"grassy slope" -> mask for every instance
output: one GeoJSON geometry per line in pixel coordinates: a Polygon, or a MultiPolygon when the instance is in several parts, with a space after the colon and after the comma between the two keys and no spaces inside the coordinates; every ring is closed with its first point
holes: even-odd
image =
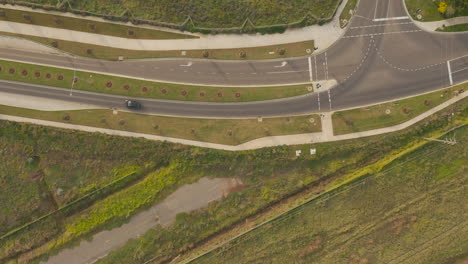
{"type": "MultiPolygon", "coordinates": [[[[126,96],[156,98],[161,99],[187,101],[222,102],[240,102],[265,100],[283,98],[308,94],[307,85],[300,85],[269,87],[208,87],[192,85],[185,85],[153,82],[113,76],[76,71],[76,76],[79,80],[74,85],[73,89],[126,96]],[[112,82],[112,87],[107,87],[108,81],[112,82]],[[182,91],[188,92],[184,96],[182,91]],[[125,85],[128,85],[128,90],[125,89],[125,85]],[[166,94],[162,93],[165,88],[166,94]],[[204,96],[199,95],[203,92],[204,96]]],[[[0,60],[0,79],[18,81],[70,89],[75,71],[71,70],[0,60]],[[27,70],[27,76],[22,75],[23,70],[27,70]],[[35,77],[35,72],[39,72],[41,77],[35,77]],[[47,73],[51,73],[51,79],[46,78],[47,73]],[[9,73],[9,69],[14,69],[14,74],[9,73]],[[58,80],[59,75],[63,75],[63,80],[58,80]]]]}
{"type": "Polygon", "coordinates": [[[108,23],[75,18],[55,15],[9,9],[0,8],[5,14],[5,16],[0,16],[0,21],[9,21],[58,28],[106,35],[126,38],[141,39],[176,39],[199,38],[195,36],[144,28],[127,26],[122,24],[108,23]],[[28,15],[31,20],[25,20],[24,15],[28,15]],[[129,30],[133,31],[133,35],[129,35],[129,30]],[[94,25],[94,29],[92,29],[91,25],[94,25]]]}
{"type": "MultiPolygon", "coordinates": [[[[435,21],[442,20],[448,18],[444,16],[438,12],[438,5],[439,1],[425,0],[405,0],[406,6],[410,14],[413,18],[417,20],[416,14],[417,15],[416,11],[419,9],[421,10],[422,20],[420,21],[435,21]]],[[[468,6],[461,0],[446,0],[445,2],[450,6],[455,7],[456,13],[451,17],[464,16],[468,16],[468,6]],[[456,7],[455,3],[458,3],[458,7],[456,7]]]]}
{"type": "MultiPolygon", "coordinates": [[[[180,1],[164,0],[150,0],[146,1],[130,0],[115,2],[110,2],[107,0],[97,0],[93,1],[83,0],[73,1],[72,5],[74,9],[91,11],[95,13],[106,14],[120,15],[128,8],[135,17],[139,18],[179,24],[184,22],[189,15],[197,27],[221,28],[240,27],[248,17],[256,26],[265,26],[295,22],[301,19],[309,13],[319,17],[328,17],[332,15],[339,0],[331,0],[327,1],[317,0],[285,0],[271,1],[227,0],[223,1],[211,0],[180,1]]],[[[31,2],[45,4],[55,4],[55,0],[30,0],[26,2],[31,2]]]]}
{"type": "MultiPolygon", "coordinates": [[[[195,243],[208,237],[214,233],[223,231],[238,220],[242,222],[233,228],[239,232],[254,226],[255,222],[260,223],[255,219],[262,219],[261,214],[259,218],[254,217],[244,221],[244,217],[255,212],[265,204],[270,204],[275,200],[286,195],[281,189],[287,186],[304,190],[299,186],[313,182],[304,192],[311,198],[324,191],[328,185],[335,185],[335,180],[352,171],[356,171],[356,166],[344,167],[338,170],[331,168],[335,166],[342,167],[341,162],[351,162],[360,169],[366,164],[373,164],[382,159],[391,152],[396,153],[420,143],[419,139],[431,131],[437,130],[447,125],[446,117],[442,118],[438,115],[446,116],[450,113],[445,112],[436,115],[415,127],[402,132],[382,137],[376,137],[353,141],[363,145],[355,145],[351,142],[342,142],[318,145],[318,153],[323,153],[335,148],[336,154],[338,159],[330,159],[328,155],[317,157],[320,162],[315,164],[312,160],[307,161],[308,173],[302,176],[299,171],[289,171],[287,179],[278,179],[272,176],[276,174],[273,168],[271,177],[267,172],[261,180],[262,185],[257,187],[253,186],[237,194],[233,194],[219,203],[211,206],[205,210],[180,217],[176,224],[167,229],[158,229],[147,232],[143,237],[130,242],[124,247],[111,254],[99,263],[142,263],[150,259],[156,263],[173,258],[195,243]],[[301,177],[307,177],[307,174],[315,180],[305,180],[301,177]],[[362,160],[372,156],[373,161],[367,162],[362,160]],[[233,207],[240,208],[240,211],[232,210],[233,207]]],[[[462,116],[457,115],[466,122],[467,110],[466,100],[458,105],[459,109],[464,109],[462,116]]],[[[262,263],[273,260],[280,254],[259,259],[255,263],[262,263]]],[[[278,207],[290,208],[294,201],[278,204],[278,207]]],[[[277,236],[273,241],[286,241],[277,236]]],[[[213,242],[214,243],[224,240],[216,237],[213,242]]],[[[231,237],[237,234],[228,232],[226,236],[231,237]]],[[[224,261],[215,260],[216,264],[224,261]]],[[[277,206],[272,206],[274,212],[277,206]]],[[[288,249],[283,247],[282,251],[288,249]]],[[[264,213],[269,214],[269,210],[264,213]]],[[[273,213],[270,218],[276,214],[273,213]]]]}
{"type": "MultiPolygon", "coordinates": [[[[211,205],[208,209],[192,214],[187,218],[179,217],[179,222],[169,230],[150,231],[144,240],[159,240],[158,247],[160,251],[154,252],[154,243],[145,244],[139,254],[129,254],[123,257],[118,254],[111,258],[123,258],[127,264],[155,255],[161,258],[177,255],[178,251],[238,221],[286,195],[300,190],[312,183],[317,184],[325,180],[338,177],[363,165],[370,164],[383,157],[389,152],[398,149],[414,140],[415,134],[420,136],[429,130],[439,129],[447,124],[442,118],[440,121],[403,133],[367,139],[316,145],[319,155],[296,158],[293,151],[299,148],[306,154],[310,146],[271,148],[248,152],[232,153],[153,142],[137,139],[124,139],[102,135],[94,135],[2,122],[1,137],[2,145],[10,149],[17,146],[20,150],[32,145],[40,158],[37,169],[47,171],[51,164],[61,164],[57,171],[63,172],[60,178],[45,175],[41,178],[51,186],[49,192],[55,192],[56,188],[68,183],[71,188],[65,188],[65,195],[72,191],[83,194],[99,185],[115,178],[115,170],[109,169],[107,173],[99,173],[100,169],[104,169],[111,165],[112,161],[119,162],[118,169],[122,173],[141,168],[148,168],[154,171],[170,164],[178,164],[178,180],[176,185],[170,183],[162,189],[154,189],[156,199],[162,198],[179,185],[206,176],[240,177],[249,187],[238,194],[229,196],[225,201],[211,205]],[[84,173],[76,173],[84,168],[84,173]],[[99,154],[102,160],[95,158],[99,154]]],[[[51,218],[37,226],[3,241],[0,251],[0,259],[13,254],[44,243],[48,239],[66,233],[66,241],[75,239],[75,235],[97,230],[123,221],[123,217],[96,214],[95,219],[109,219],[103,224],[81,225],[68,231],[73,222],[87,217],[89,212],[107,212],[98,209],[109,204],[119,204],[111,201],[122,196],[118,193],[109,197],[109,202],[97,203],[92,207],[70,218],[51,218]]],[[[25,184],[17,178],[17,168],[14,163],[6,163],[11,183],[7,185],[2,181],[4,204],[14,204],[19,200],[12,186],[25,184]]],[[[23,261],[49,250],[52,243],[40,250],[34,251],[22,256],[23,261]]],[[[130,212],[146,205],[130,195],[125,197],[131,202],[135,201],[136,205],[130,212]]],[[[17,151],[10,154],[22,158],[21,165],[29,157],[17,151]]],[[[132,187],[121,192],[135,193],[132,187]]],[[[134,241],[130,246],[130,251],[134,245],[140,242],[134,241]]]]}
{"type": "MultiPolygon", "coordinates": [[[[463,160],[467,159],[467,145],[462,143],[455,146],[449,146],[437,143],[431,143],[400,158],[384,168],[383,172],[368,177],[363,183],[327,199],[318,199],[228,245],[204,258],[193,263],[259,263],[267,261],[271,263],[283,263],[287,262],[302,263],[443,263],[468,249],[467,209],[466,198],[467,176],[466,171],[467,167],[463,160]]],[[[468,140],[467,126],[455,131],[461,143],[468,140]]]]}
{"type": "Polygon", "coordinates": [[[321,126],[320,119],[318,115],[273,118],[264,118],[261,123],[256,119],[211,119],[181,118],[157,116],[138,114],[126,112],[119,112],[114,115],[112,110],[87,110],[65,111],[41,111],[0,105],[0,113],[3,114],[19,116],[59,122],[128,131],[187,139],[201,141],[233,145],[237,145],[257,138],[269,136],[321,132],[321,126]],[[310,123],[310,118],[314,118],[314,123],[310,123]],[[68,121],[63,120],[65,116],[69,117],[68,121]]]}
{"type": "Polygon", "coordinates": [[[414,97],[377,105],[349,110],[335,112],[333,115],[333,122],[334,134],[337,135],[369,130],[396,125],[411,119],[420,114],[452,98],[460,90],[466,90],[468,87],[468,82],[448,89],[414,97]],[[391,110],[389,114],[386,113],[387,110],[391,110]]]}
{"type": "Polygon", "coordinates": [[[126,59],[159,58],[196,58],[213,59],[234,60],[249,59],[253,60],[260,59],[271,59],[303,56],[311,54],[306,50],[314,51],[314,40],[279,45],[263,46],[248,48],[224,49],[198,50],[186,50],[183,56],[181,50],[167,51],[153,51],[131,50],[106,47],[106,46],[91,45],[83,43],[38,37],[4,32],[0,32],[0,35],[13,36],[28,39],[50,46],[55,42],[57,43],[57,48],[66,52],[80,56],[101,59],[114,60],[118,60],[119,56],[123,56],[126,59]],[[245,57],[240,57],[241,52],[245,52],[245,57]],[[283,48],[285,52],[282,56],[280,52],[283,48]],[[92,53],[87,53],[90,48],[92,53]],[[208,56],[203,56],[207,52],[208,56]],[[274,55],[269,53],[274,51],[274,55]]]}

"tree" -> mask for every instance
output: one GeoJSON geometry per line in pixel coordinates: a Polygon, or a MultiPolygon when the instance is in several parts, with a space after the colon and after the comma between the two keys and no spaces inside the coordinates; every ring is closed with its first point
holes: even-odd
{"type": "Polygon", "coordinates": [[[448,6],[446,2],[440,2],[439,5],[438,9],[439,13],[444,14],[445,14],[446,11],[448,6]]]}

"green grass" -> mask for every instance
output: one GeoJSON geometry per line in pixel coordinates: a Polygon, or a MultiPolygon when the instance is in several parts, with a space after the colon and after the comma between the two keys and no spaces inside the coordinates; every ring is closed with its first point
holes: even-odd
{"type": "MultiPolygon", "coordinates": [[[[112,110],[86,110],[64,111],[41,111],[0,105],[0,114],[5,114],[73,124],[127,131],[201,141],[232,145],[237,145],[258,138],[270,136],[320,132],[321,128],[320,118],[316,115],[272,118],[264,118],[261,123],[256,119],[208,119],[168,117],[138,114],[127,112],[119,112],[114,115],[112,110]],[[66,115],[70,120],[63,120],[66,115]],[[315,119],[313,123],[310,122],[311,118],[315,119]]],[[[52,173],[55,170],[50,169],[52,173]]]]}
{"type": "Polygon", "coordinates": [[[441,28],[438,28],[437,31],[446,32],[461,32],[468,31],[468,24],[457,24],[459,25],[454,25],[441,28]]]}
{"type": "Polygon", "coordinates": [[[359,0],[348,0],[348,1],[345,7],[340,15],[340,26],[343,28],[348,24],[352,16],[350,13],[350,11],[355,12],[358,1],[359,0]],[[344,23],[344,20],[346,20],[346,23],[344,23]]]}
{"type": "Polygon", "coordinates": [[[49,46],[55,45],[57,49],[80,56],[93,58],[111,60],[118,60],[119,56],[123,56],[126,59],[159,58],[191,58],[212,59],[235,60],[248,60],[270,59],[305,56],[311,54],[306,51],[314,52],[314,40],[277,45],[230,49],[191,50],[186,50],[184,56],[182,50],[164,51],[148,51],[121,49],[75,42],[32,36],[4,32],[0,32],[0,35],[12,36],[27,39],[49,46]],[[241,52],[245,52],[245,57],[240,56],[241,52]]]}
{"type": "MultiPolygon", "coordinates": [[[[108,14],[119,16],[128,9],[135,18],[144,19],[176,24],[183,24],[190,15],[195,26],[203,28],[224,28],[241,27],[247,18],[256,26],[266,26],[296,22],[309,14],[319,17],[327,18],[333,15],[339,0],[331,0],[327,1],[317,0],[294,0],[262,1],[258,2],[246,0],[228,0],[224,1],[210,0],[180,1],[175,2],[170,0],[152,0],[146,1],[130,0],[115,2],[110,2],[106,0],[96,0],[91,2],[86,0],[80,0],[76,1],[72,1],[72,8],[78,10],[84,10],[100,14],[108,14]]],[[[43,4],[55,5],[57,1],[51,0],[29,0],[28,2],[43,4]]]]}
{"type": "Polygon", "coordinates": [[[241,102],[267,100],[291,97],[302,95],[309,93],[307,89],[308,85],[299,85],[264,87],[219,87],[175,84],[154,82],[92,73],[81,71],[76,71],[23,63],[0,60],[0,79],[31,83],[70,89],[74,74],[76,72],[77,81],[72,89],[94,92],[119,95],[124,96],[154,98],[161,99],[185,101],[222,102],[241,102]],[[41,77],[35,77],[35,72],[39,72],[41,77]],[[26,76],[22,75],[23,70],[28,71],[26,76]],[[107,88],[107,82],[111,82],[112,86],[107,88]],[[15,70],[13,74],[9,73],[10,68],[15,70]],[[59,74],[63,76],[63,80],[58,79],[59,74]],[[47,79],[47,73],[51,74],[51,78],[47,79]],[[203,92],[204,96],[200,96],[203,92]]]}
{"type": "Polygon", "coordinates": [[[457,94],[459,90],[468,89],[468,84],[465,83],[457,86],[440,91],[391,102],[372,106],[336,112],[332,115],[334,134],[338,135],[369,130],[397,125],[413,118],[448,100],[457,94]]]}
{"type": "Polygon", "coordinates": [[[126,38],[141,39],[176,39],[199,38],[196,36],[188,35],[179,33],[175,33],[146,28],[129,26],[122,24],[108,23],[70,17],[33,12],[10,9],[0,8],[0,11],[4,12],[5,16],[0,16],[0,21],[8,21],[56,28],[72,30],[106,35],[126,38]],[[30,20],[26,20],[24,16],[30,16],[30,20]],[[129,31],[133,31],[133,35],[129,35],[129,31]]]}
{"type": "MultiPolygon", "coordinates": [[[[143,237],[131,241],[124,247],[112,253],[97,263],[143,263],[147,261],[151,263],[168,262],[182,253],[182,264],[185,258],[183,253],[201,241],[205,242],[215,234],[222,233],[236,222],[235,230],[245,230],[259,223],[262,218],[249,217],[246,221],[244,216],[251,215],[265,204],[271,205],[277,199],[283,201],[277,205],[289,210],[292,202],[285,201],[283,188],[299,188],[311,197],[323,192],[326,187],[350,172],[358,170],[367,164],[373,164],[387,158],[388,153],[397,153],[401,150],[406,150],[421,141],[415,139],[442,128],[447,121],[444,114],[436,114],[431,119],[424,122],[415,127],[391,136],[366,138],[369,141],[359,140],[354,142],[362,145],[353,145],[351,141],[317,145],[318,154],[326,152],[325,156],[317,157],[317,163],[310,161],[308,163],[309,173],[305,172],[301,177],[301,172],[289,171],[287,179],[278,179],[274,175],[261,177],[261,186],[255,187],[249,184],[249,188],[239,193],[232,194],[224,200],[201,211],[189,214],[167,229],[161,228],[149,231],[143,237]],[[340,162],[355,164],[349,167],[340,162]],[[240,208],[240,211],[232,211],[233,207],[240,208]],[[305,191],[299,185],[308,186],[305,191]],[[335,154],[329,153],[332,149],[336,150],[335,154]],[[362,161],[372,156],[372,160],[362,161]],[[329,154],[338,156],[333,158],[329,154]]],[[[235,256],[230,259],[233,263],[269,263],[279,258],[283,254],[279,253],[252,262],[242,261],[235,256]]],[[[283,242],[287,243],[288,247],[282,247],[283,252],[288,250],[290,244],[294,245],[297,241],[284,239],[280,236],[276,236],[273,240],[280,244],[283,242]]],[[[464,109],[464,113],[457,117],[466,120],[466,101],[458,106],[459,110],[464,109]]],[[[296,227],[305,235],[310,233],[303,231],[309,229],[302,228],[299,223],[296,227]]],[[[288,260],[282,259],[280,263],[288,263],[294,260],[294,256],[288,260]]],[[[218,246],[220,241],[215,235],[213,244],[218,246]]],[[[214,260],[214,263],[222,263],[229,260],[214,260]]],[[[275,210],[275,206],[269,206],[267,211],[275,210]]],[[[347,229],[343,228],[338,232],[345,233],[347,229]]],[[[259,252],[255,252],[251,257],[262,254],[259,252]]],[[[330,220],[323,223],[335,222],[339,220],[330,220]]],[[[317,224],[316,220],[307,224],[317,224]]],[[[258,247],[253,245],[252,250],[258,247]]],[[[291,232],[297,230],[290,228],[291,232]]],[[[313,209],[309,214],[314,214],[313,209]]],[[[238,233],[232,233],[231,237],[238,233]]]]}
{"type": "MultiPolygon", "coordinates": [[[[467,182],[466,165],[457,159],[467,160],[466,143],[449,146],[438,143],[430,143],[390,163],[382,172],[372,175],[330,196],[317,199],[237,239],[193,263],[270,263],[417,263],[432,264],[447,263],[468,250],[468,239],[466,193],[467,182]],[[452,167],[448,177],[440,177],[446,174],[440,170],[446,166],[452,167]]],[[[454,131],[461,142],[468,140],[468,127],[454,131]]]]}
{"type": "MultiPolygon", "coordinates": [[[[40,180],[46,182],[45,191],[55,194],[58,188],[63,188],[69,203],[133,171],[147,170],[148,174],[142,175],[141,182],[134,182],[101,200],[68,215],[61,214],[50,217],[30,228],[0,241],[0,262],[23,253],[20,260],[27,262],[41,255],[52,253],[75,242],[80,235],[87,237],[93,232],[121,224],[127,216],[166,196],[182,184],[195,181],[202,177],[238,177],[248,186],[245,190],[228,196],[225,200],[183,217],[178,217],[178,222],[168,229],[153,230],[144,236],[143,244],[136,240],[123,250],[107,259],[111,263],[137,263],[154,256],[161,258],[174,257],[189,246],[251,215],[288,196],[310,186],[317,186],[316,193],[325,184],[364,166],[374,163],[388,154],[416,141],[432,132],[453,125],[454,118],[450,121],[435,114],[433,118],[411,129],[395,134],[344,142],[288,147],[278,147],[242,152],[226,152],[137,139],[132,139],[47,128],[33,125],[4,122],[0,122],[0,146],[11,156],[22,160],[18,163],[10,162],[11,158],[2,156],[5,160],[1,169],[7,172],[0,174],[0,185],[3,202],[0,208],[2,214],[6,205],[12,207],[21,200],[14,186],[23,184],[18,177],[21,166],[32,154],[40,159],[29,163],[26,167],[44,171],[55,167],[55,176],[44,175],[40,180]],[[317,156],[305,155],[295,158],[294,151],[299,148],[306,154],[311,146],[317,148],[317,156]],[[135,253],[134,246],[141,246],[137,254],[121,254],[129,251],[135,253]],[[21,150],[29,148],[35,151],[25,155],[21,150]],[[174,175],[176,180],[160,181],[174,175]],[[142,202],[141,195],[153,197],[142,202]],[[124,204],[123,208],[114,206],[124,204]],[[69,192],[76,194],[73,198],[69,192]]],[[[24,222],[9,222],[7,226],[9,231],[24,222]]],[[[64,205],[68,202],[61,200],[58,195],[52,195],[53,199],[64,205]]]]}
{"type": "Polygon", "coordinates": [[[419,14],[421,14],[423,18],[419,21],[436,21],[445,19],[453,17],[464,16],[468,16],[468,6],[464,0],[448,0],[444,1],[450,6],[448,7],[453,8],[454,12],[452,15],[447,15],[449,14],[444,15],[438,12],[438,7],[439,1],[425,0],[405,0],[406,6],[410,14],[413,18],[417,20],[417,14],[418,14],[417,10],[421,10],[419,14]]]}

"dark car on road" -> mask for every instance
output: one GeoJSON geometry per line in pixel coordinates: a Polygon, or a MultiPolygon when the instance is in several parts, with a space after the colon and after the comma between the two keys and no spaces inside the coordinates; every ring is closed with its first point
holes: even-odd
{"type": "Polygon", "coordinates": [[[142,104],[134,100],[125,100],[125,106],[130,109],[134,110],[138,110],[142,108],[142,104]]]}

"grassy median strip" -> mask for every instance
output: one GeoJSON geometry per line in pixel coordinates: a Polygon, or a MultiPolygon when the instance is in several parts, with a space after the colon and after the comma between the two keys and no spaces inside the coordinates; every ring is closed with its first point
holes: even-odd
{"type": "Polygon", "coordinates": [[[126,131],[186,139],[231,145],[237,145],[258,138],[270,136],[295,134],[321,132],[321,125],[319,115],[313,115],[273,118],[263,118],[261,123],[256,119],[208,119],[186,118],[167,117],[139,114],[127,112],[121,112],[115,113],[111,110],[106,109],[94,110],[52,111],[41,111],[0,105],[0,113],[5,114],[51,121],[126,131]]]}
{"type": "Polygon", "coordinates": [[[139,27],[129,26],[123,24],[109,23],[63,16],[41,13],[10,9],[0,8],[0,20],[7,21],[57,28],[106,35],[118,37],[138,39],[177,39],[198,38],[197,36],[189,35],[139,27]]]}
{"type": "Polygon", "coordinates": [[[437,21],[454,17],[464,16],[468,16],[468,5],[461,0],[446,0],[442,1],[424,0],[405,0],[406,6],[411,16],[415,19],[421,21],[437,21]]]}
{"type": "Polygon", "coordinates": [[[440,28],[439,28],[435,31],[446,32],[461,32],[468,31],[468,23],[466,24],[461,24],[449,26],[444,27],[440,28]]]}
{"type": "Polygon", "coordinates": [[[4,32],[0,32],[1,35],[18,37],[31,40],[79,56],[99,59],[116,60],[121,56],[125,59],[160,58],[192,58],[215,59],[231,60],[252,59],[270,59],[305,56],[311,54],[314,49],[314,40],[275,45],[244,48],[224,49],[196,50],[147,51],[141,50],[132,50],[108,47],[77,42],[54,39],[4,32]]]}
{"type": "Polygon", "coordinates": [[[467,83],[439,91],[422,95],[391,102],[360,108],[336,112],[333,115],[333,126],[335,135],[345,134],[364,131],[397,125],[413,118],[448,100],[462,91],[468,89],[468,83],[467,83]]]}
{"type": "Polygon", "coordinates": [[[51,67],[8,61],[0,60],[0,79],[44,85],[70,89],[74,81],[73,89],[94,92],[127,96],[186,101],[217,102],[244,102],[277,99],[309,94],[308,85],[275,86],[271,87],[220,87],[174,84],[155,82],[112,76],[81,71],[76,71],[51,67]]]}
{"type": "Polygon", "coordinates": [[[357,4],[358,0],[348,0],[348,1],[345,7],[340,15],[340,26],[343,28],[348,24],[351,18],[355,11],[357,4]]]}

